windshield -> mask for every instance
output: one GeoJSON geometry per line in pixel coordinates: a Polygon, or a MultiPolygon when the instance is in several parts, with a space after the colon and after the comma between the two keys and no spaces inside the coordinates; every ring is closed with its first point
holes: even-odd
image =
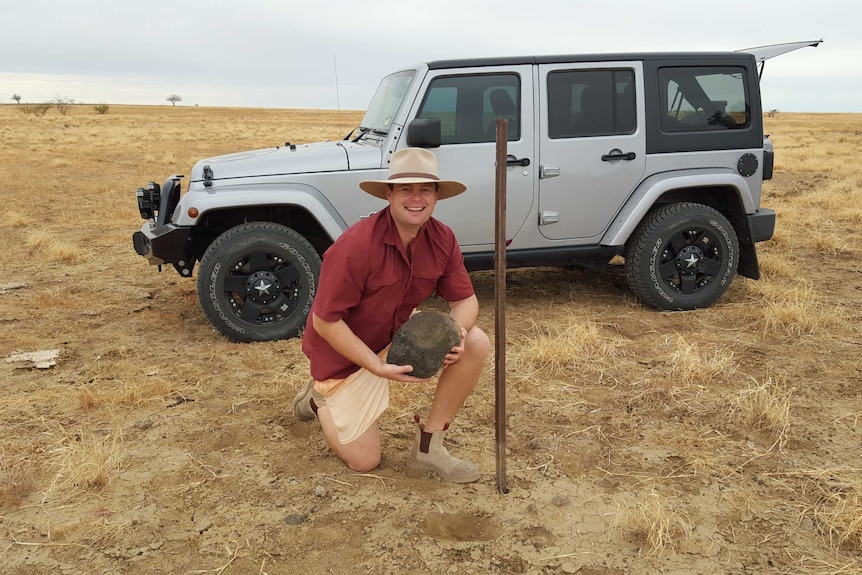
{"type": "Polygon", "coordinates": [[[399,109],[415,75],[414,69],[391,74],[383,79],[369,105],[361,124],[363,131],[373,131],[386,133],[399,109]]]}

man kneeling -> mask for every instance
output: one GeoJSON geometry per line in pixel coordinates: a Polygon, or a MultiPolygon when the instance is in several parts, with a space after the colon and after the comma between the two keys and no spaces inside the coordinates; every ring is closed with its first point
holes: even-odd
{"type": "Polygon", "coordinates": [[[409,318],[414,309],[435,292],[450,304],[450,314],[461,329],[461,341],[446,356],[426,423],[417,427],[416,440],[407,462],[409,467],[434,471],[442,480],[459,483],[476,482],[480,476],[477,466],[451,456],[443,445],[444,434],[478,381],[491,348],[487,335],[475,325],[479,306],[454,232],[432,216],[437,201],[462,193],[467,188],[459,182],[438,179],[435,154],[422,148],[405,148],[392,154],[388,179],[359,182],[361,190],[389,202],[386,208],[348,228],[325,253],[318,287],[301,345],[310,362],[312,379],[294,399],[294,414],[301,419],[318,419],[331,449],[354,471],[366,472],[376,468],[381,459],[381,443],[378,419],[389,403],[389,380],[411,383],[427,381],[408,375],[414,368],[386,363],[386,351],[396,331],[409,318]]]}

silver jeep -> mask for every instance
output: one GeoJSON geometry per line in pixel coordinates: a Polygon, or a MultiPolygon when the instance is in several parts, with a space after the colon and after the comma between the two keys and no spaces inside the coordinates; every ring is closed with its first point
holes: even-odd
{"type": "Polygon", "coordinates": [[[760,205],[762,183],[773,175],[773,147],[764,134],[758,76],[766,58],[819,42],[813,41],[728,52],[642,53],[488,58],[433,61],[394,72],[382,80],[359,127],[340,141],[281,146],[205,159],[193,166],[185,195],[181,193],[181,175],[137,189],[137,204],[146,223],[132,238],[136,251],[154,265],[171,264],[184,277],[191,277],[198,261],[197,287],[200,305],[215,328],[235,341],[259,341],[294,337],[301,332],[316,291],[322,254],[346,228],[386,204],[357,190],[359,180],[386,178],[390,154],[406,145],[434,148],[442,175],[466,183],[469,192],[438,204],[434,215],[454,229],[470,270],[493,268],[496,119],[508,119],[507,264],[512,266],[605,264],[615,256],[624,256],[629,287],[642,303],[663,310],[689,310],[712,305],[726,290],[737,273],[758,280],[759,272],[755,243],[772,237],[776,213],[760,205]]]}

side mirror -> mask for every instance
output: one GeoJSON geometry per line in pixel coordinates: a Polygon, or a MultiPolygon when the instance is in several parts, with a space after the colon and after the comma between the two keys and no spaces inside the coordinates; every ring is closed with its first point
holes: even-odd
{"type": "Polygon", "coordinates": [[[440,119],[415,119],[408,124],[407,142],[410,147],[435,148],[441,146],[441,123],[440,119]]]}

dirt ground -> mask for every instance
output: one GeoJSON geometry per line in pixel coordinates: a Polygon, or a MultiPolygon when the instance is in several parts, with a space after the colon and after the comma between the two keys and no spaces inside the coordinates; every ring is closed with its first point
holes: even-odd
{"type": "MultiPolygon", "coordinates": [[[[506,495],[497,490],[493,359],[452,428],[450,450],[480,465],[482,480],[472,485],[451,485],[405,467],[415,416],[425,414],[433,387],[393,385],[392,406],[382,417],[384,462],[371,474],[350,473],[329,451],[315,422],[295,421],[290,402],[309,370],[298,340],[253,344],[231,343],[211,329],[198,305],[194,281],[147,265],[132,249],[131,233],[140,226],[133,190],[147,181],[185,170],[206,154],[270,145],[276,137],[310,141],[289,133],[293,124],[332,125],[334,112],[194,109],[114,107],[104,116],[78,106],[71,114],[24,115],[7,104],[0,107],[0,218],[0,267],[0,396],[0,573],[9,574],[292,574],[517,574],[576,573],[586,575],[821,573],[862,573],[862,414],[860,352],[862,172],[852,167],[862,147],[862,119],[856,115],[779,114],[766,122],[776,144],[777,175],[766,187],[763,204],[779,212],[777,237],[759,248],[764,277],[758,282],[739,277],[716,306],[693,312],[661,313],[637,304],[618,265],[603,271],[546,268],[510,270],[507,280],[507,380],[506,495]],[[12,356],[39,350],[59,350],[55,365],[39,369],[12,356]]],[[[494,274],[472,274],[481,305],[480,323],[494,339],[494,274]]]]}

